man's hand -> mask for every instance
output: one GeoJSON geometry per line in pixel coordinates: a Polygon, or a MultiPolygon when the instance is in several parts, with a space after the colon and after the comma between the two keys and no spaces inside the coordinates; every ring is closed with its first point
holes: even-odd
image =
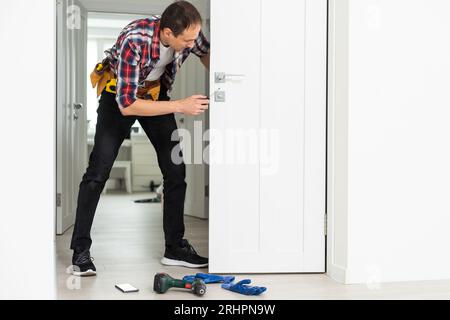
{"type": "Polygon", "coordinates": [[[179,112],[188,115],[197,116],[204,113],[208,108],[209,106],[209,101],[208,97],[200,95],[196,95],[180,100],[178,100],[179,104],[179,112]]]}

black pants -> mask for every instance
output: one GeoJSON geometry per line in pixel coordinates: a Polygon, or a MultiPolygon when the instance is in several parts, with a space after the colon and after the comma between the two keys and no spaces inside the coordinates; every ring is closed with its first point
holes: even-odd
{"type": "MultiPolygon", "coordinates": [[[[171,156],[174,149],[180,150],[179,138],[172,142],[172,134],[177,128],[174,114],[151,117],[125,117],[121,114],[115,99],[115,95],[104,91],[100,99],[94,147],[90,156],[89,165],[80,185],[76,218],[71,245],[72,250],[82,251],[91,248],[92,240],[90,235],[95,213],[101,194],[110,175],[111,170],[123,142],[136,120],[140,123],[146,134],[155,148],[157,154],[159,166],[162,172],[164,180],[164,191],[163,224],[166,246],[178,245],[183,238],[185,230],[184,225],[184,205],[187,186],[185,180],[186,171],[184,163],[178,165],[173,162],[171,156]]],[[[166,94],[162,93],[159,100],[169,100],[166,94]]]]}

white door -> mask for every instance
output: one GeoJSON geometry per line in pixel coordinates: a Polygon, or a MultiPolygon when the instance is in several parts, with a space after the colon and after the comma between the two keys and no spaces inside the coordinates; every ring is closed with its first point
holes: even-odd
{"type": "Polygon", "coordinates": [[[86,169],[87,155],[87,126],[86,99],[86,83],[87,79],[86,70],[87,20],[86,9],[76,0],[62,0],[57,2],[57,92],[57,204],[57,234],[62,234],[74,224],[79,186],[83,174],[86,169]]]}
{"type": "Polygon", "coordinates": [[[218,99],[224,98],[226,102],[216,102],[214,97],[211,104],[210,135],[210,273],[296,273],[325,272],[326,104],[326,82],[327,0],[280,0],[276,1],[256,0],[211,0],[211,93],[218,92],[218,99]],[[227,73],[224,83],[216,82],[216,73],[227,73]]]}

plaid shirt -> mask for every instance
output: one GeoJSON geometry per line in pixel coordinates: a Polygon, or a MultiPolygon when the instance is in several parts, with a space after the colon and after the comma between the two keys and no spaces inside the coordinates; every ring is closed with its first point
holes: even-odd
{"type": "MultiPolygon", "coordinates": [[[[125,108],[134,103],[137,99],[137,92],[138,88],[147,78],[159,60],[160,54],[160,20],[156,17],[147,18],[134,21],[124,28],[114,46],[110,49],[105,51],[106,56],[111,68],[117,76],[117,95],[116,99],[120,108],[125,108]]],[[[170,92],[174,83],[176,74],[185,60],[192,52],[200,58],[209,52],[210,44],[201,31],[199,36],[196,40],[193,49],[186,49],[180,53],[175,53],[174,61],[167,66],[165,72],[161,78],[161,84],[170,92]]]]}

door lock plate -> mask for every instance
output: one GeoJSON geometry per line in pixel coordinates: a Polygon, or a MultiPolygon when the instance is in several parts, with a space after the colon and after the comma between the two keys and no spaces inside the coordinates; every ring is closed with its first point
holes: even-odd
{"type": "Polygon", "coordinates": [[[226,102],[226,95],[225,91],[217,90],[219,91],[215,91],[215,102],[222,102],[220,103],[226,102]]]}

